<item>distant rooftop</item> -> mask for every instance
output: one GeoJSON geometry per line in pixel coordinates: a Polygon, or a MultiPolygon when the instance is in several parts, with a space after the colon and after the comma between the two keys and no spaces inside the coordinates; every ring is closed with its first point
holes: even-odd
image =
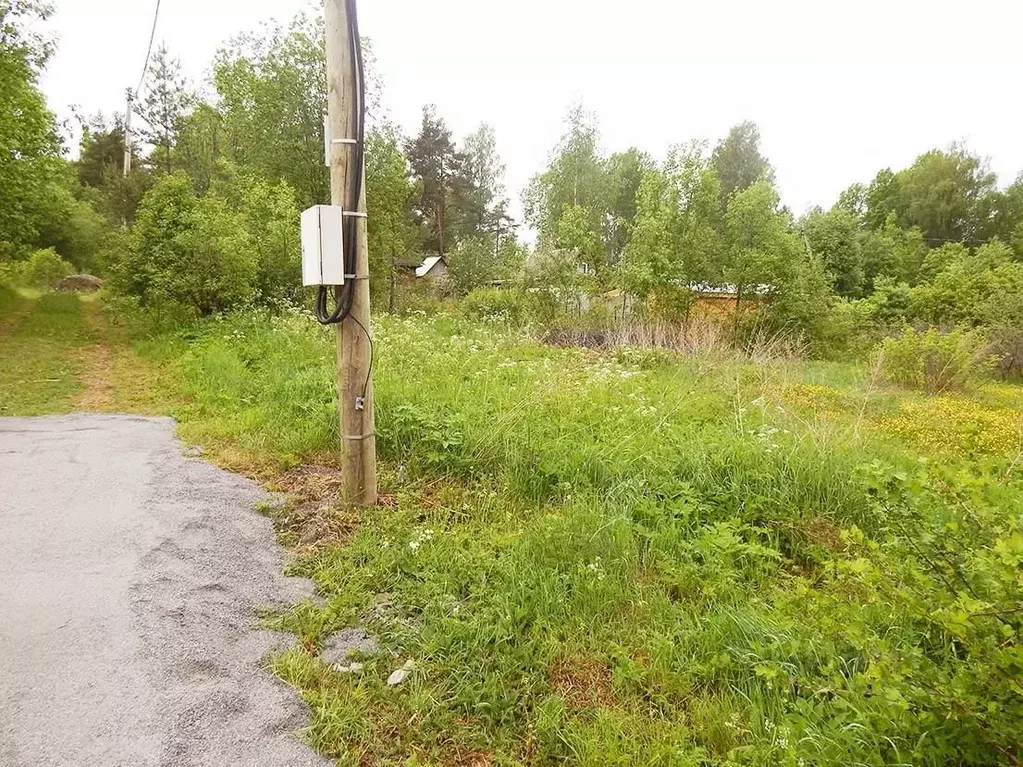
{"type": "Polygon", "coordinates": [[[415,270],[415,276],[418,278],[425,277],[439,262],[443,261],[443,256],[432,256],[425,259],[421,265],[415,270]]]}

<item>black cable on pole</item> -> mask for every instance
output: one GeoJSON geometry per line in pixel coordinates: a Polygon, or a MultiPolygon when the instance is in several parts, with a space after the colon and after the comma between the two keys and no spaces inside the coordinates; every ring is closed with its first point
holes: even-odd
{"type": "MultiPolygon", "coordinates": [[[[348,167],[349,177],[348,181],[349,199],[343,209],[349,212],[358,212],[361,198],[365,149],[365,81],[363,57],[355,0],[346,0],[346,7],[349,23],[351,61],[357,85],[351,102],[352,120],[356,133],[353,149],[353,160],[348,167]]],[[[366,279],[368,275],[356,275],[356,260],[358,215],[341,219],[345,231],[344,268],[345,282],[336,293],[336,305],[333,311],[329,311],[329,286],[319,286],[314,313],[320,323],[327,325],[340,323],[349,316],[354,298],[355,280],[366,279]]],[[[364,329],[369,339],[368,330],[364,329]]]]}
{"type": "Polygon", "coordinates": [[[156,0],[154,16],[148,48],[142,72],[138,85],[135,90],[136,97],[141,88],[148,70],[148,67],[151,57],[160,8],[160,4],[161,0],[156,0]]]}

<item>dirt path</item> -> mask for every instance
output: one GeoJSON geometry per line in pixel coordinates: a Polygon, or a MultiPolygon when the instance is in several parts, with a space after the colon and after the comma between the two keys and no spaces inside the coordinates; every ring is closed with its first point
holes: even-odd
{"type": "Polygon", "coordinates": [[[101,308],[94,303],[83,303],[82,308],[84,321],[95,340],[92,344],[81,348],[78,353],[80,358],[82,371],[77,377],[83,388],[75,397],[72,404],[74,411],[93,412],[110,412],[115,409],[115,397],[114,374],[111,347],[111,327],[101,308]]]}
{"type": "Polygon", "coordinates": [[[264,668],[266,656],[294,639],[259,629],[256,614],[262,608],[289,604],[310,593],[309,583],[281,577],[283,562],[269,521],[252,509],[263,493],[252,483],[199,460],[183,458],[171,419],[100,415],[0,419],[0,621],[0,764],[22,767],[75,765],[153,767],[221,767],[225,765],[308,766],[328,765],[295,737],[307,714],[294,694],[264,668]]]}

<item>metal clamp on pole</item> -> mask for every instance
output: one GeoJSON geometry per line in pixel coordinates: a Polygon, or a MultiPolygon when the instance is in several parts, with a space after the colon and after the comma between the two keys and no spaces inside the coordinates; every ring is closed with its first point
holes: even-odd
{"type": "Polygon", "coordinates": [[[375,431],[366,434],[360,435],[344,435],[344,439],[348,440],[359,441],[367,439],[376,436],[375,431]]]}

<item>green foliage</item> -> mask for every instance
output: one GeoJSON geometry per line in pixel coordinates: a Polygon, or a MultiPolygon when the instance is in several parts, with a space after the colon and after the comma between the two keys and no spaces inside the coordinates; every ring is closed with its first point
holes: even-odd
{"type": "Polygon", "coordinates": [[[504,166],[497,152],[496,135],[490,126],[483,124],[466,138],[462,148],[457,150],[450,132],[432,104],[423,108],[423,117],[419,134],[405,143],[408,162],[419,188],[412,207],[425,231],[424,244],[427,251],[446,256],[456,250],[464,240],[489,241],[496,251],[503,238],[506,242],[513,231],[503,184],[504,166]]]}
{"type": "Polygon", "coordinates": [[[881,229],[864,234],[863,245],[865,275],[868,281],[872,282],[881,276],[887,276],[914,286],[919,282],[924,261],[928,252],[922,233],[918,228],[904,229],[899,227],[894,213],[891,213],[881,229]]]}
{"type": "Polygon", "coordinates": [[[529,319],[529,309],[526,294],[518,290],[491,288],[476,288],[467,294],[459,304],[460,313],[475,321],[497,321],[520,326],[529,319]]]}
{"type": "Polygon", "coordinates": [[[959,324],[988,325],[1002,311],[999,307],[1023,297],[1023,264],[1011,260],[1012,250],[997,240],[970,251],[961,246],[946,246],[937,255],[946,265],[931,281],[913,288],[910,294],[910,312],[912,317],[937,325],[959,324]]]}
{"type": "Polygon", "coordinates": [[[442,118],[437,116],[435,106],[428,105],[423,107],[423,117],[419,134],[407,142],[406,151],[412,171],[420,183],[419,187],[420,197],[416,202],[415,209],[428,234],[425,244],[430,251],[443,255],[452,243],[448,229],[448,210],[449,204],[464,180],[463,176],[465,157],[455,149],[450,132],[442,118]]]}
{"type": "Polygon", "coordinates": [[[820,327],[815,338],[815,349],[824,359],[862,359],[870,352],[877,341],[878,331],[878,324],[875,317],[876,307],[866,300],[854,300],[840,299],[833,302],[820,321],[820,327]]]}
{"type": "MultiPolygon", "coordinates": [[[[888,534],[876,544],[863,540],[856,548],[863,558],[836,569],[820,593],[829,605],[837,605],[842,588],[855,584],[901,617],[900,627],[878,615],[866,633],[849,628],[862,622],[853,618],[851,609],[844,611],[851,623],[840,634],[857,651],[877,658],[861,689],[876,692],[867,725],[881,737],[898,730],[908,743],[919,738],[907,757],[918,763],[990,764],[992,748],[1007,756],[1021,750],[1016,734],[1021,714],[1018,609],[1023,595],[1018,575],[1023,553],[1023,537],[1018,520],[1018,485],[1008,492],[983,469],[920,466],[911,471],[893,471],[874,462],[861,471],[878,523],[888,534]],[[881,627],[886,625],[915,639],[916,647],[896,658],[879,651],[898,638],[881,627]]],[[[806,592],[811,601],[801,606],[810,616],[816,612],[817,596],[806,592]]],[[[836,627],[843,619],[841,614],[827,618],[836,627]]]]}
{"type": "Polygon", "coordinates": [[[268,304],[284,301],[294,301],[300,297],[300,248],[299,215],[293,190],[283,182],[275,184],[240,174],[234,182],[234,188],[224,188],[223,181],[214,192],[228,200],[237,214],[238,240],[236,246],[244,253],[249,254],[255,268],[254,287],[256,299],[268,304]]]}
{"type": "Polygon", "coordinates": [[[142,201],[126,252],[112,265],[113,287],[123,294],[138,297],[144,306],[178,305],[190,308],[203,315],[224,311],[259,297],[274,302],[297,292],[298,262],[298,217],[291,191],[286,185],[275,185],[238,176],[234,183],[225,180],[219,194],[197,197],[187,176],[180,172],[160,179],[142,201]]]}
{"type": "Polygon", "coordinates": [[[911,288],[905,283],[901,283],[889,277],[883,277],[876,282],[874,291],[863,303],[869,308],[869,315],[875,324],[881,328],[892,327],[900,327],[906,324],[910,314],[911,288]]]}
{"type": "Polygon", "coordinates": [[[760,154],[760,134],[756,124],[751,121],[745,121],[730,128],[729,134],[717,144],[711,157],[711,164],[721,182],[721,196],[722,204],[726,204],[733,194],[744,191],[758,181],[763,181],[772,186],[774,185],[774,172],[769,162],[760,154]]]}
{"type": "Polygon", "coordinates": [[[932,328],[922,332],[907,327],[899,336],[884,339],[875,351],[877,365],[886,380],[905,387],[921,390],[933,395],[958,390],[967,390],[975,386],[993,367],[986,339],[982,333],[958,328],[945,332],[932,328]]]}
{"type": "Polygon", "coordinates": [[[31,0],[0,0],[0,159],[0,189],[4,198],[0,210],[0,258],[22,257],[36,243],[39,227],[48,217],[47,203],[50,191],[59,180],[62,167],[53,116],[46,107],[45,100],[38,86],[39,74],[51,51],[50,42],[32,31],[51,14],[50,4],[31,0]]]}
{"type": "Polygon", "coordinates": [[[51,247],[32,251],[27,259],[20,261],[0,262],[0,281],[12,287],[25,287],[37,289],[47,289],[62,278],[75,272],[74,266],[66,261],[51,247]]]}
{"type": "Polygon", "coordinates": [[[484,123],[475,131],[466,137],[461,148],[463,183],[456,185],[455,212],[457,220],[458,239],[477,238],[496,239],[499,245],[502,238],[510,240],[514,232],[514,223],[507,210],[509,202],[505,193],[504,178],[506,168],[498,153],[496,134],[492,127],[484,123]]]}
{"type": "Polygon", "coordinates": [[[803,256],[803,247],[790,228],[784,214],[778,211],[778,194],[766,181],[760,180],[733,195],[729,201],[724,220],[724,263],[720,274],[726,282],[735,285],[740,301],[764,291],[780,290],[790,275],[793,267],[803,256]]]}
{"type": "Polygon", "coordinates": [[[650,156],[634,147],[626,151],[612,154],[606,161],[605,166],[610,196],[609,217],[606,234],[610,263],[618,262],[630,240],[637,216],[637,198],[639,188],[646,174],[654,170],[655,166],[650,156]]]}
{"type": "Polygon", "coordinates": [[[108,127],[102,116],[97,116],[87,124],[83,124],[79,152],[79,160],[75,163],[80,184],[98,189],[106,184],[109,176],[123,171],[123,162],[125,146],[123,120],[120,116],[115,117],[113,125],[108,127]]]}
{"type": "Polygon", "coordinates": [[[919,156],[912,166],[899,174],[899,203],[896,210],[901,224],[906,227],[918,227],[929,241],[939,244],[943,242],[969,240],[979,234],[979,215],[980,204],[984,197],[994,191],[996,179],[979,157],[958,146],[953,146],[947,151],[934,150],[919,156]]]}
{"type": "Polygon", "coordinates": [[[43,217],[37,227],[36,244],[42,247],[52,247],[64,258],[73,264],[78,271],[90,271],[95,265],[96,257],[104,239],[111,228],[111,222],[99,212],[91,200],[90,190],[79,186],[73,176],[73,169],[66,164],[61,172],[60,180],[50,188],[47,203],[49,215],[43,217]]]}
{"type": "Polygon", "coordinates": [[[153,153],[150,163],[164,173],[170,173],[174,170],[173,153],[185,117],[193,101],[182,76],[180,61],[171,58],[166,46],[161,44],[153,55],[143,88],[143,94],[136,108],[145,123],[141,128],[142,135],[153,148],[153,153]]]}
{"type": "Polygon", "coordinates": [[[609,193],[603,161],[598,152],[599,134],[595,118],[578,105],[571,109],[567,118],[568,130],[561,139],[548,168],[533,178],[523,195],[527,222],[538,229],[542,248],[574,252],[578,263],[585,263],[599,271],[607,266],[609,259],[604,237],[604,230],[609,204],[609,193]]]}
{"type": "Polygon", "coordinates": [[[395,264],[407,260],[414,261],[419,252],[420,234],[411,216],[411,204],[416,195],[417,188],[410,176],[410,169],[401,149],[399,132],[393,126],[385,125],[381,129],[371,131],[368,138],[366,158],[367,207],[370,214],[367,222],[371,280],[374,305],[381,305],[385,290],[391,287],[388,304],[391,311],[395,308],[391,299],[394,294],[395,264]]]}
{"type": "Polygon", "coordinates": [[[638,208],[638,192],[646,174],[655,169],[650,156],[634,148],[602,158],[598,149],[599,134],[595,118],[576,105],[571,109],[567,118],[568,129],[556,148],[548,168],[533,178],[523,195],[527,221],[539,230],[541,248],[572,253],[577,262],[603,278],[617,265],[627,247],[637,222],[638,208]]]}
{"type": "MultiPolygon", "coordinates": [[[[1009,241],[1023,217],[1023,191],[1015,184],[1003,192],[996,189],[996,179],[982,159],[961,145],[952,145],[946,150],[932,150],[919,156],[909,168],[896,172],[886,168],[878,174],[866,192],[862,215],[869,229],[879,230],[892,222],[904,229],[918,229],[927,244],[937,247],[949,242],[973,243],[979,238],[988,239],[996,236],[1009,241]]],[[[896,275],[913,282],[908,274],[896,275]]]]}
{"type": "Polygon", "coordinates": [[[532,254],[525,265],[522,277],[522,285],[536,304],[536,320],[543,325],[549,324],[558,314],[567,313],[578,314],[581,310],[583,294],[592,294],[596,288],[596,277],[590,273],[583,273],[580,269],[576,253],[569,250],[560,250],[541,247],[532,254]]]}
{"type": "Polygon", "coordinates": [[[864,270],[864,260],[859,233],[859,221],[857,215],[839,206],[827,212],[817,208],[802,220],[801,225],[808,248],[823,264],[835,292],[841,296],[856,298],[863,296],[866,277],[864,270]]]}
{"type": "Polygon", "coordinates": [[[462,296],[474,289],[511,277],[522,263],[521,253],[513,242],[506,242],[504,247],[500,249],[489,239],[477,237],[464,240],[445,258],[449,269],[448,276],[456,292],[462,296]]]}
{"type": "Polygon", "coordinates": [[[696,144],[690,146],[673,148],[662,172],[647,172],[637,194],[635,223],[620,266],[623,283],[626,288],[643,299],[651,295],[658,306],[678,303],[680,289],[684,290],[689,284],[718,278],[723,245],[721,236],[722,218],[719,206],[720,187],[717,175],[703,155],[704,146],[696,144]]]}
{"type": "Polygon", "coordinates": [[[215,107],[206,103],[198,103],[192,110],[178,119],[175,124],[174,142],[171,157],[171,166],[184,170],[192,180],[198,194],[205,194],[211,186],[217,173],[217,166],[224,154],[221,146],[224,117],[215,107]]]}
{"type": "Polygon", "coordinates": [[[73,272],[73,266],[59,256],[53,248],[34,250],[23,266],[22,277],[24,285],[39,288],[47,288],[51,286],[62,278],[69,275],[73,272]]]}
{"type": "Polygon", "coordinates": [[[213,67],[213,80],[219,99],[220,121],[202,117],[206,126],[201,128],[192,120],[192,136],[197,132],[210,136],[203,141],[211,154],[197,153],[209,167],[218,159],[214,147],[227,159],[271,181],[285,181],[294,189],[300,209],[329,200],[329,177],[323,161],[322,121],[326,110],[326,80],[322,14],[300,14],[286,27],[270,24],[258,35],[242,35],[217,54],[213,67]]]}

